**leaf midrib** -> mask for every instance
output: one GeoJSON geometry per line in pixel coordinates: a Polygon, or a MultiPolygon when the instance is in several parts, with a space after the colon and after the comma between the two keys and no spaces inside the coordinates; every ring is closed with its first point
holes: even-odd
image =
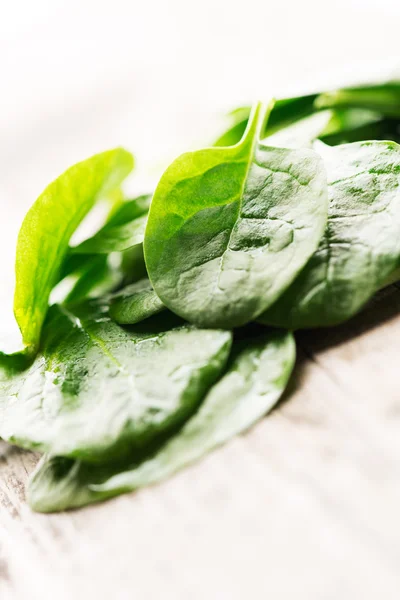
{"type": "MultiPolygon", "coordinates": [[[[221,292],[219,284],[221,276],[223,272],[223,265],[227,252],[230,248],[231,241],[236,224],[241,215],[244,192],[251,166],[254,161],[255,149],[259,140],[261,128],[265,120],[266,107],[263,109],[262,105],[259,105],[257,109],[255,128],[250,148],[245,172],[238,199],[238,207],[234,223],[231,229],[226,245],[226,247],[220,257],[220,262],[214,287],[213,294],[214,296],[219,289],[221,292]]],[[[247,142],[247,133],[246,131],[240,144],[244,146],[247,142]]],[[[250,130],[253,125],[250,121],[249,126],[250,130]]]]}

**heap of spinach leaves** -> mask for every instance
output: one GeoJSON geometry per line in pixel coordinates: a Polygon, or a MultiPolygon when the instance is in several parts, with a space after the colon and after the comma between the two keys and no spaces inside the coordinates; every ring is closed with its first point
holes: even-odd
{"type": "Polygon", "coordinates": [[[286,99],[232,111],[230,127],[212,147],[180,156],[164,172],[153,194],[125,201],[119,188],[134,166],[131,154],[123,149],[110,150],[73,166],[47,187],[24,218],[17,244],[14,310],[25,348],[12,355],[0,354],[0,438],[16,445],[45,453],[28,485],[28,501],[35,510],[47,512],[82,506],[159,481],[250,427],[276,404],[287,386],[295,361],[294,329],[336,325],[354,316],[379,289],[400,278],[400,93],[400,82],[390,82],[286,99]],[[70,238],[99,198],[114,199],[108,219],[96,234],[73,248],[70,238]],[[58,305],[49,300],[55,286],[72,281],[58,305]]]}

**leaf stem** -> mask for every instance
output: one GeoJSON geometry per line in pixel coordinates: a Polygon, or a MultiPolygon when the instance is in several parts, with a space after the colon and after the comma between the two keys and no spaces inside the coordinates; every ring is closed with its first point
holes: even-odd
{"type": "Polygon", "coordinates": [[[271,99],[271,101],[267,103],[261,102],[260,101],[254,104],[251,111],[246,129],[241,140],[238,145],[240,145],[246,148],[250,145],[253,145],[255,141],[261,139],[263,131],[265,130],[270,114],[275,103],[275,99],[271,99]]]}

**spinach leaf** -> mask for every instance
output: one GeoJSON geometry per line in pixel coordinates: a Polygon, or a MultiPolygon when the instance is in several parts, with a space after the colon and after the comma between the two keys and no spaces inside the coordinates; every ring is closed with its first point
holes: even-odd
{"type": "Polygon", "coordinates": [[[377,113],[368,110],[358,109],[343,109],[339,110],[322,110],[304,118],[268,137],[268,144],[275,146],[287,148],[312,147],[314,141],[319,138],[329,145],[333,145],[373,138],[388,139],[383,137],[389,126],[388,120],[383,118],[377,113]]]}
{"type": "Polygon", "coordinates": [[[117,293],[113,294],[109,312],[111,318],[120,324],[136,324],[166,309],[165,306],[155,293],[148,279],[143,279],[126,287],[117,293]]]}
{"type": "Polygon", "coordinates": [[[55,294],[50,297],[57,302],[73,303],[105,294],[123,285],[147,276],[144,260],[142,246],[147,215],[152,195],[145,195],[129,201],[119,201],[118,205],[114,207],[105,225],[93,236],[76,247],[71,248],[64,261],[60,275],[60,281],[55,294]]]}
{"type": "Polygon", "coordinates": [[[264,132],[264,135],[269,136],[284,128],[285,128],[310,115],[315,111],[315,100],[318,94],[310,94],[308,95],[281,99],[277,100],[271,112],[271,114],[264,132]]]}
{"type": "Polygon", "coordinates": [[[119,289],[123,284],[125,276],[122,266],[124,253],[112,253],[108,255],[104,254],[72,255],[68,256],[64,265],[64,276],[61,280],[53,289],[51,293],[49,303],[52,304],[74,304],[82,302],[88,299],[98,298],[119,289]],[[70,267],[72,269],[69,274],[65,274],[70,267]]]}
{"type": "Polygon", "coordinates": [[[332,112],[327,110],[318,112],[306,117],[268,137],[265,141],[272,146],[284,148],[312,148],[314,142],[325,130],[328,126],[332,118],[332,112]]]}
{"type": "Polygon", "coordinates": [[[227,116],[229,120],[230,124],[227,130],[214,142],[214,146],[220,146],[224,147],[234,145],[240,142],[243,136],[247,126],[251,111],[250,105],[245,107],[240,107],[229,112],[227,116]]]}
{"type": "Polygon", "coordinates": [[[59,279],[60,270],[68,249],[70,237],[99,197],[106,195],[110,190],[120,185],[121,181],[128,175],[133,166],[132,155],[121,148],[96,155],[89,159],[74,165],[47,187],[28,212],[20,229],[17,246],[16,261],[16,285],[14,301],[14,313],[22,334],[24,343],[32,353],[36,352],[44,319],[47,311],[50,292],[59,279]]]}
{"type": "MultiPolygon", "coordinates": [[[[67,305],[82,302],[88,299],[98,298],[113,291],[114,289],[118,288],[122,281],[121,262],[120,256],[116,255],[109,256],[101,254],[99,255],[91,256],[91,261],[86,264],[85,268],[81,269],[77,277],[72,276],[71,278],[74,282],[71,288],[62,300],[62,303],[67,305]]],[[[53,299],[53,292],[50,298],[53,299]]]]}
{"type": "Polygon", "coordinates": [[[61,281],[67,277],[73,275],[78,275],[86,271],[90,266],[96,256],[91,254],[76,254],[69,252],[66,256],[63,263],[59,278],[59,281],[61,281]]]}
{"type": "Polygon", "coordinates": [[[320,142],[318,148],[325,162],[328,174],[330,204],[327,228],[318,249],[295,281],[271,308],[258,319],[265,324],[296,328],[302,328],[335,325],[352,317],[393,274],[400,265],[400,210],[399,197],[400,175],[400,146],[394,142],[373,141],[356,143],[329,148],[320,142]]]}
{"type": "Polygon", "coordinates": [[[322,133],[322,136],[326,136],[336,134],[340,132],[350,132],[379,122],[382,120],[382,116],[378,113],[370,110],[359,108],[355,108],[351,109],[348,108],[344,109],[329,110],[331,117],[328,122],[322,133]]]}
{"type": "Polygon", "coordinates": [[[295,361],[295,343],[290,332],[273,331],[260,338],[234,345],[235,355],[225,375],[209,392],[195,415],[190,418],[176,434],[163,443],[150,455],[140,461],[107,466],[101,465],[97,466],[57,457],[43,459],[30,481],[28,491],[28,501],[33,509],[44,512],[62,510],[95,502],[160,481],[193,462],[234,436],[246,430],[269,411],[279,399],[288,382],[295,361]]]}
{"type": "Polygon", "coordinates": [[[130,200],[123,200],[114,206],[107,220],[106,225],[112,227],[126,224],[131,221],[148,213],[151,204],[152,194],[145,194],[130,200]]]}
{"type": "Polygon", "coordinates": [[[151,195],[145,195],[134,200],[122,202],[113,212],[105,225],[92,237],[84,241],[77,246],[71,248],[71,253],[86,254],[98,254],[124,251],[129,248],[143,242],[147,219],[147,215],[151,199],[151,195]]]}
{"type": "Polygon", "coordinates": [[[348,113],[358,112],[361,109],[347,109],[342,111],[333,111],[333,116],[332,121],[319,137],[323,142],[329,145],[336,145],[360,141],[373,140],[388,140],[400,142],[400,120],[380,117],[376,119],[376,113],[371,113],[369,121],[367,115],[371,111],[360,111],[366,115],[363,123],[361,115],[353,119],[348,113]]]}
{"type": "MultiPolygon", "coordinates": [[[[316,94],[290,98],[278,99],[272,108],[269,118],[260,134],[261,138],[271,135],[284,128],[313,113],[314,109],[314,101],[317,96],[316,94]]],[[[243,136],[247,126],[251,111],[251,107],[242,107],[231,111],[228,116],[231,121],[231,125],[228,130],[219,137],[213,146],[230,146],[239,143],[243,136]]]]}
{"type": "MultiPolygon", "coordinates": [[[[346,109],[353,108],[372,111],[388,117],[400,117],[400,82],[395,81],[387,83],[345,88],[339,90],[277,100],[271,114],[267,125],[262,133],[261,137],[272,135],[278,131],[319,110],[332,109],[346,109]]],[[[236,144],[241,140],[247,125],[250,113],[250,107],[241,107],[230,112],[228,116],[231,123],[229,127],[215,142],[214,146],[228,146],[236,144]]],[[[351,139],[347,141],[356,141],[351,139]]]]}
{"type": "Polygon", "coordinates": [[[147,270],[144,258],[143,244],[132,247],[122,253],[121,271],[123,275],[122,287],[138,281],[141,279],[149,277],[148,276],[147,270]]]}
{"type": "Polygon", "coordinates": [[[328,199],[325,171],[320,157],[310,149],[290,150],[265,146],[259,140],[259,132],[263,127],[264,113],[259,104],[253,112],[247,131],[240,144],[226,148],[212,148],[182,155],[169,167],[160,180],[151,205],[144,246],[147,269],[155,291],[165,305],[178,315],[200,326],[229,328],[245,324],[256,317],[275,301],[294,279],[317,247],[326,225],[328,199]]]}
{"type": "Polygon", "coordinates": [[[315,102],[315,109],[357,107],[372,110],[389,117],[400,117],[400,82],[393,81],[388,83],[347,88],[323,93],[319,95],[315,102]]]}
{"type": "Polygon", "coordinates": [[[134,448],[146,444],[157,435],[187,418],[195,409],[207,390],[221,372],[227,359],[231,342],[231,333],[222,331],[200,330],[183,324],[172,325],[167,319],[127,330],[123,329],[105,317],[101,311],[87,305],[76,308],[73,315],[65,308],[55,305],[50,308],[44,331],[42,351],[29,369],[11,376],[8,369],[0,370],[0,437],[22,447],[91,460],[109,460],[134,448]]]}
{"type": "Polygon", "coordinates": [[[144,235],[147,222],[147,214],[134,219],[131,221],[122,225],[114,226],[106,225],[95,235],[77,246],[71,249],[73,253],[84,254],[106,254],[117,251],[123,251],[131,247],[142,243],[144,239],[144,235]]]}

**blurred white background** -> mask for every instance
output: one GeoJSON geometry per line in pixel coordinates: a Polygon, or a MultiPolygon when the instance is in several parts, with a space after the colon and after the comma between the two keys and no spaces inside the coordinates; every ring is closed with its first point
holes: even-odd
{"type": "Polygon", "coordinates": [[[188,148],[208,144],[223,127],[222,115],[228,108],[272,95],[278,96],[372,78],[387,78],[396,72],[400,59],[398,36],[400,9],[399,0],[302,0],[273,1],[267,0],[203,0],[197,3],[186,0],[155,0],[148,2],[133,0],[15,0],[0,3],[0,207],[0,245],[3,286],[0,295],[11,313],[14,245],[19,225],[26,210],[46,185],[69,165],[94,153],[121,144],[134,152],[138,168],[130,183],[131,191],[148,189],[171,158],[188,148]]]}

